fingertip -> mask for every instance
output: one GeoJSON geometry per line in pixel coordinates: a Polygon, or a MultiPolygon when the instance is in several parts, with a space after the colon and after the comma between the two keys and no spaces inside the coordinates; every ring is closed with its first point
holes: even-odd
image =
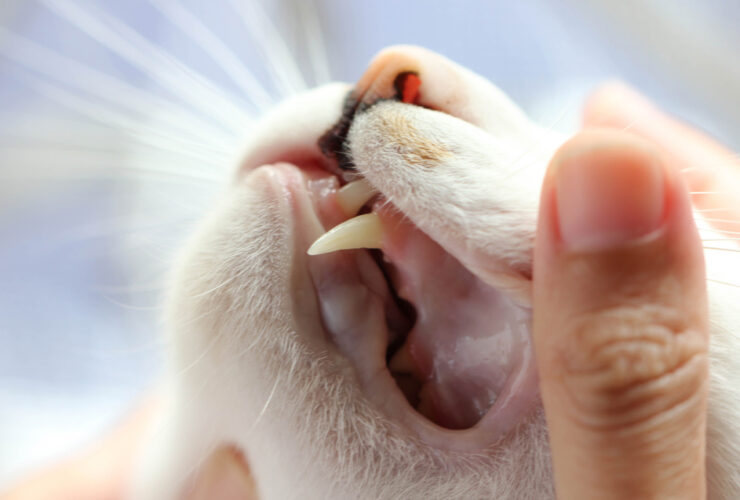
{"type": "Polygon", "coordinates": [[[232,446],[225,446],[216,450],[207,460],[198,475],[191,493],[188,497],[192,500],[208,500],[212,499],[227,500],[257,500],[256,488],[253,478],[242,454],[232,446]]]}
{"type": "MultiPolygon", "coordinates": [[[[612,129],[595,128],[581,132],[561,146],[550,162],[542,189],[535,246],[535,273],[542,282],[549,282],[552,269],[561,260],[588,258],[598,261],[615,252],[624,254],[644,252],[653,252],[651,259],[661,259],[658,263],[693,270],[694,290],[704,285],[704,265],[701,241],[694,221],[692,205],[688,189],[679,171],[671,165],[671,157],[647,140],[631,133],[612,129]],[[650,245],[663,248],[664,255],[649,249],[650,245]]],[[[645,269],[659,269],[646,264],[645,269]]]]}
{"type": "Polygon", "coordinates": [[[666,167],[662,153],[648,142],[627,132],[605,129],[590,129],[579,134],[565,143],[555,154],[550,164],[543,186],[540,210],[540,243],[552,246],[548,251],[596,251],[627,244],[659,229],[665,218],[668,197],[666,193],[674,183],[667,179],[675,177],[666,167]]]}
{"type": "Polygon", "coordinates": [[[665,208],[665,175],[660,156],[640,140],[623,133],[611,133],[591,132],[571,143],[558,156],[557,174],[554,183],[557,217],[561,242],[570,250],[597,250],[625,244],[642,237],[658,229],[663,219],[665,208]]]}

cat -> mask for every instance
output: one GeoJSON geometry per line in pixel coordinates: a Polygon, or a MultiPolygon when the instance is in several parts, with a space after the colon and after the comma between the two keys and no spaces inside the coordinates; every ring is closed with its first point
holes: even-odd
{"type": "MultiPolygon", "coordinates": [[[[565,138],[535,125],[493,84],[441,56],[417,47],[388,48],[376,57],[357,85],[329,84],[285,101],[261,120],[229,188],[175,262],[167,303],[168,375],[164,388],[164,412],[151,430],[133,485],[132,498],[178,498],[206,456],[220,445],[232,446],[244,454],[262,499],[313,498],[319,499],[476,498],[553,499],[554,495],[545,421],[539,398],[528,330],[533,242],[539,189],[548,160],[565,138]]],[[[740,385],[738,289],[709,281],[712,320],[711,381],[707,451],[709,499],[740,498],[740,385]]],[[[708,269],[723,269],[725,252],[706,252],[708,269]]]]}

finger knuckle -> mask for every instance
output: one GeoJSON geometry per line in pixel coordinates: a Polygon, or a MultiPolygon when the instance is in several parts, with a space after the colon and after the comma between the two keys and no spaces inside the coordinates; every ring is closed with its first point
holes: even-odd
{"type": "Polygon", "coordinates": [[[570,325],[568,340],[559,353],[563,387],[571,401],[572,412],[584,425],[604,427],[621,427],[634,425],[655,418],[696,399],[706,382],[707,350],[705,336],[686,320],[681,312],[662,307],[642,305],[593,312],[573,320],[570,325]]]}

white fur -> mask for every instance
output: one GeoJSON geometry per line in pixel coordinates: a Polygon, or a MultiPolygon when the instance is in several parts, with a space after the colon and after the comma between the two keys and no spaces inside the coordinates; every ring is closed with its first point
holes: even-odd
{"type": "MultiPolygon", "coordinates": [[[[303,254],[294,250],[301,238],[298,222],[291,219],[289,203],[265,168],[239,177],[180,256],[171,285],[167,321],[171,349],[166,411],[154,432],[132,496],[143,499],[174,498],[210,450],[225,442],[237,445],[245,453],[263,499],[316,498],[418,499],[479,498],[545,499],[553,496],[546,431],[541,409],[534,410],[502,441],[474,452],[455,452],[426,443],[371,404],[361,390],[351,364],[323,336],[315,317],[310,317],[311,299],[302,303],[295,291],[311,289],[303,254]]],[[[511,290],[522,302],[529,300],[527,275],[536,220],[537,195],[547,161],[559,139],[522,120],[506,97],[477,82],[475,88],[483,115],[500,129],[518,131],[515,139],[441,113],[396,103],[379,104],[356,120],[350,142],[357,168],[416,224],[434,238],[445,235],[445,248],[487,281],[511,290]],[[410,122],[417,134],[455,152],[432,168],[408,162],[408,142],[388,140],[389,129],[399,117],[410,122]],[[517,121],[510,129],[505,126],[507,118],[517,121]]],[[[738,359],[740,319],[734,305],[740,303],[738,288],[709,283],[712,311],[712,375],[708,441],[709,498],[740,499],[740,363],[738,359]]],[[[293,111],[268,120],[267,137],[276,137],[274,127],[291,130],[290,116],[311,113],[314,106],[338,110],[338,94],[324,94],[323,104],[309,98],[295,101],[293,111]]]]}

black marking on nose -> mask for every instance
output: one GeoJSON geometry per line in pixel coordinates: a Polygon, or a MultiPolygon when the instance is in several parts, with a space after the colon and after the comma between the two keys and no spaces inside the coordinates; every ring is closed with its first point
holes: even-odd
{"type": "Polygon", "coordinates": [[[410,71],[398,73],[393,83],[395,94],[388,98],[374,98],[365,94],[359,97],[354,90],[350,91],[345,99],[341,115],[337,122],[319,138],[318,145],[321,151],[327,158],[336,160],[340,170],[354,170],[355,166],[348,147],[346,143],[348,134],[355,116],[360,113],[364,112],[379,102],[391,100],[412,104],[417,100],[421,83],[418,73],[410,71]]]}
{"type": "Polygon", "coordinates": [[[321,151],[327,158],[336,160],[340,169],[345,170],[354,170],[354,164],[349,151],[346,146],[347,137],[355,114],[360,103],[355,95],[354,90],[348,93],[345,99],[341,116],[337,122],[319,138],[318,145],[321,151]]]}

